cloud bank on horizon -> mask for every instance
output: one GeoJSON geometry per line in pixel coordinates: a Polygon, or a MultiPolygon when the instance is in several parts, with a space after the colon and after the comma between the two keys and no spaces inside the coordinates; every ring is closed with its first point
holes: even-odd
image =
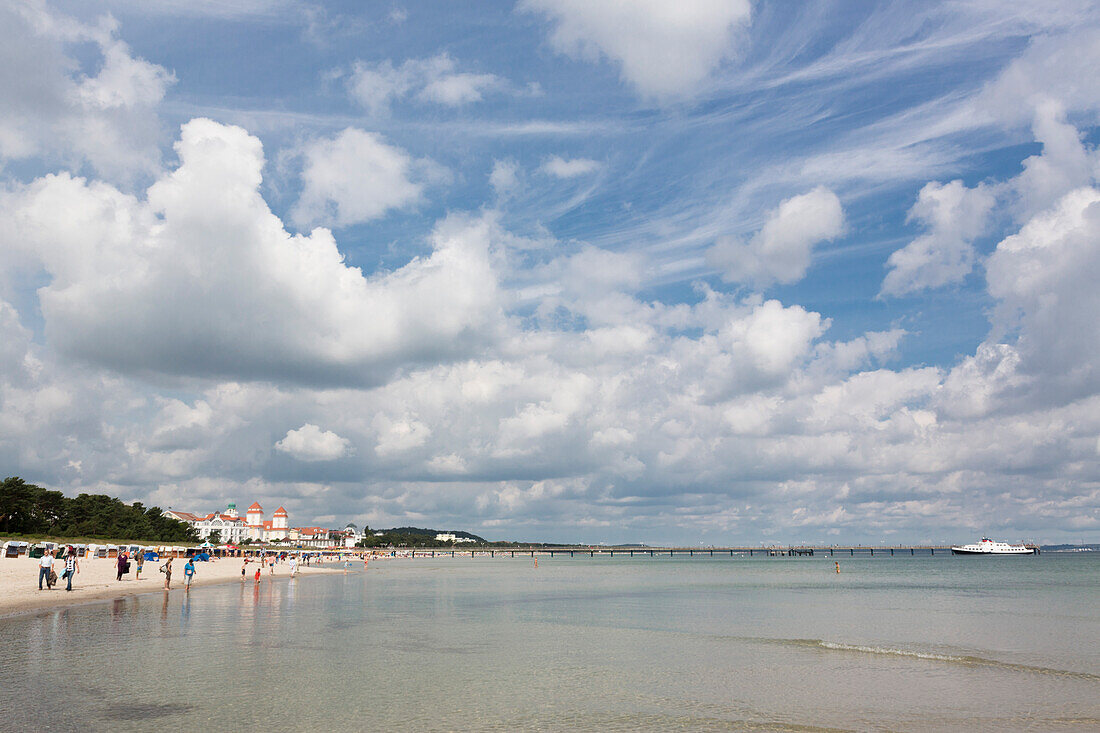
{"type": "Polygon", "coordinates": [[[0,17],[0,471],[47,485],[204,512],[253,498],[286,505],[295,523],[423,524],[504,539],[712,544],[770,541],[947,541],[986,531],[1008,539],[1079,540],[1100,530],[1100,80],[1100,11],[1090,2],[832,3],[791,7],[758,2],[521,0],[468,8],[110,2],[96,8],[2,0],[0,17]]]}

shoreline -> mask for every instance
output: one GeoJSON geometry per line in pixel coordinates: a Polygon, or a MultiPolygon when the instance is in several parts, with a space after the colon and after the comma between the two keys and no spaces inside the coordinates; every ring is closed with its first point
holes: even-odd
{"type": "MultiPolygon", "coordinates": [[[[0,559],[0,620],[73,606],[157,593],[186,593],[183,581],[183,562],[173,563],[173,587],[166,591],[163,587],[163,577],[159,570],[160,562],[147,561],[142,580],[134,580],[131,573],[121,581],[115,580],[115,564],[112,558],[82,559],[72,592],[65,590],[65,581],[59,579],[52,590],[37,590],[37,559],[19,558],[15,559],[0,559]]],[[[236,582],[241,584],[240,562],[227,558],[212,562],[196,563],[197,571],[191,590],[236,582]]],[[[343,574],[343,568],[299,566],[297,577],[343,574]]],[[[285,563],[276,566],[274,574],[264,571],[260,582],[291,579],[289,568],[285,563]]],[[[251,563],[244,583],[253,584],[254,569],[251,563]]]]}

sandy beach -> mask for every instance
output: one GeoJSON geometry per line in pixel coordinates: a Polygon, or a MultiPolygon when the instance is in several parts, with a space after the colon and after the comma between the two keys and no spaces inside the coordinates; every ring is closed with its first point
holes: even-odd
{"type": "MultiPolygon", "coordinates": [[[[131,563],[131,572],[120,581],[116,580],[116,562],[114,558],[80,558],[80,571],[75,577],[72,591],[65,591],[66,582],[60,578],[65,564],[55,559],[55,568],[59,580],[52,590],[38,590],[38,560],[24,556],[19,558],[0,558],[0,617],[55,607],[153,592],[163,592],[164,575],[159,571],[160,561],[146,561],[140,580],[135,579],[136,563],[131,563]]],[[[238,558],[224,558],[197,563],[192,589],[228,582],[240,582],[242,560],[238,558]]],[[[173,560],[172,593],[184,593],[184,558],[173,560]]],[[[290,578],[290,569],[287,563],[276,564],[273,575],[264,567],[261,582],[290,578]]],[[[341,568],[299,565],[299,576],[344,572],[341,568]]],[[[252,583],[257,563],[253,561],[248,564],[246,583],[252,583]]],[[[361,562],[353,564],[361,568],[361,562]]]]}

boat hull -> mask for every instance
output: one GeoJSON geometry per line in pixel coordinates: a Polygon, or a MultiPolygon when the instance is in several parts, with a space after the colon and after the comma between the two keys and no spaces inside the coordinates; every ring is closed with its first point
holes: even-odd
{"type": "Polygon", "coordinates": [[[1024,548],[1017,550],[1006,550],[994,551],[972,550],[952,547],[951,552],[955,555],[984,556],[1029,555],[1036,554],[1034,548],[1024,548]]]}

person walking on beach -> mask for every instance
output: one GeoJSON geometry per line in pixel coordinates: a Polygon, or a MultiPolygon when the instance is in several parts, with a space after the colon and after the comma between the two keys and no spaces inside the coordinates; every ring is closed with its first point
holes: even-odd
{"type": "Polygon", "coordinates": [[[75,574],[79,572],[79,564],[77,560],[75,548],[69,547],[65,562],[65,567],[64,576],[67,581],[67,586],[66,591],[72,591],[72,581],[75,574]]]}
{"type": "Polygon", "coordinates": [[[115,580],[120,581],[127,570],[128,562],[128,556],[126,552],[120,551],[117,556],[116,563],[117,576],[115,580]]]}
{"type": "Polygon", "coordinates": [[[261,578],[261,573],[262,567],[257,567],[254,577],[255,584],[259,585],[261,578]]]}
{"type": "Polygon", "coordinates": [[[140,580],[140,574],[142,570],[144,562],[144,551],[139,551],[135,558],[136,565],[135,580],[140,580]]]}
{"type": "Polygon", "coordinates": [[[53,572],[53,564],[54,558],[52,550],[47,550],[40,559],[39,590],[43,589],[42,584],[44,578],[48,589],[52,589],[52,584],[50,580],[51,573],[53,572]]]}
{"type": "Polygon", "coordinates": [[[274,571],[275,563],[275,556],[271,556],[269,559],[269,574],[273,575],[274,571]]]}
{"type": "Polygon", "coordinates": [[[295,556],[291,556],[288,562],[290,573],[293,577],[297,574],[298,564],[297,558],[295,556]]]}
{"type": "Polygon", "coordinates": [[[185,579],[185,590],[189,591],[195,572],[194,559],[190,557],[184,567],[185,579]]]}
{"type": "Polygon", "coordinates": [[[246,575],[247,565],[249,561],[247,557],[243,561],[241,571],[241,581],[242,583],[246,580],[246,575]]]}
{"type": "Polygon", "coordinates": [[[164,590],[170,590],[170,586],[172,569],[172,557],[168,557],[165,563],[160,568],[161,572],[165,574],[165,581],[164,590]]]}

